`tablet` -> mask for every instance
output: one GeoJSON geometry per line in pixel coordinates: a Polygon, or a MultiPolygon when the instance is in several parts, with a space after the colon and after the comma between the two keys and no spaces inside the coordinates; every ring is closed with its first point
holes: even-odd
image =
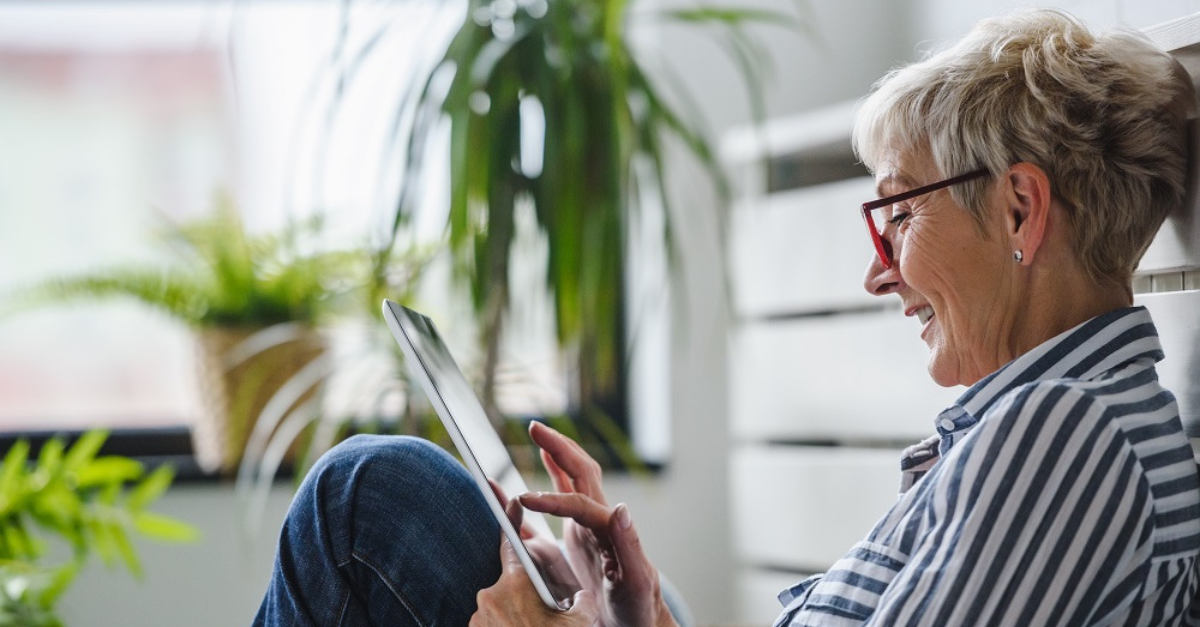
{"type": "MultiPolygon", "coordinates": [[[[560,610],[568,609],[555,595],[550,586],[549,581],[570,579],[548,577],[551,573],[546,566],[537,563],[506,515],[503,506],[487,482],[489,478],[498,483],[510,498],[529,491],[502,441],[490,423],[479,400],[459,369],[429,318],[417,312],[385,299],[383,303],[383,314],[390,329],[401,347],[410,370],[420,382],[496,520],[511,544],[543,601],[550,607],[560,610]]],[[[554,536],[544,515],[526,509],[523,520],[537,532],[550,538],[554,536]]]]}

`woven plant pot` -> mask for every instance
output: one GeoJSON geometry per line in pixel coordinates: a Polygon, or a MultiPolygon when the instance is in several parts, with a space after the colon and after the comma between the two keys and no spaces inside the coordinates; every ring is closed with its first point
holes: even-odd
{"type": "MultiPolygon", "coordinates": [[[[193,444],[198,465],[207,472],[229,476],[236,472],[256,421],[271,398],[301,369],[326,350],[325,341],[315,329],[304,331],[294,340],[273,346],[231,365],[231,352],[249,337],[261,330],[257,328],[232,328],[212,327],[200,329],[198,333],[198,370],[202,400],[203,413],[193,429],[193,444]]],[[[313,398],[318,391],[315,385],[294,402],[289,410],[313,398]]]]}

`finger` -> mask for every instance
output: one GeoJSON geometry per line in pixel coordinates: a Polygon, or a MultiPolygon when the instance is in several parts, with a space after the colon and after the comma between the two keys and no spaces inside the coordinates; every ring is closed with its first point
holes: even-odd
{"type": "Polygon", "coordinates": [[[487,481],[498,501],[503,504],[508,500],[505,492],[501,486],[493,478],[487,478],[487,481]]]}
{"type": "Polygon", "coordinates": [[[540,456],[547,470],[556,491],[561,492],[572,492],[576,490],[569,475],[557,464],[541,442],[546,442],[555,435],[562,435],[552,428],[538,422],[532,421],[529,428],[530,436],[539,447],[540,456]]]}
{"type": "Polygon", "coordinates": [[[553,462],[569,476],[575,491],[583,493],[602,503],[604,498],[600,483],[601,473],[599,464],[577,443],[544,424],[533,422],[530,428],[530,434],[535,443],[551,456],[553,462]]]}
{"type": "Polygon", "coordinates": [[[573,493],[565,494],[540,492],[526,494],[519,497],[521,504],[531,510],[574,520],[581,525],[590,529],[607,533],[611,516],[611,511],[608,507],[581,493],[573,493]]]}
{"type": "Polygon", "coordinates": [[[506,494],[503,489],[495,480],[488,478],[487,481],[504,510],[506,515],[523,540],[527,540],[535,537],[535,532],[533,528],[523,524],[523,517],[524,509],[521,505],[518,499],[507,499],[506,494]]]}
{"type": "Polygon", "coordinates": [[[523,523],[524,508],[519,500],[515,498],[505,504],[505,513],[513,525],[514,529],[518,531],[520,537],[524,540],[528,540],[532,538],[536,535],[533,528],[523,523]]]}
{"type": "Polygon", "coordinates": [[[605,566],[605,577],[614,582],[619,577],[624,585],[640,589],[653,583],[647,577],[656,576],[645,554],[637,532],[632,522],[628,507],[622,503],[614,509],[610,520],[609,537],[616,563],[612,568],[605,566]]]}
{"type": "Polygon", "coordinates": [[[501,563],[505,573],[524,572],[524,567],[511,544],[506,538],[502,538],[500,550],[501,556],[501,563]]]}
{"type": "Polygon", "coordinates": [[[514,528],[522,532],[522,537],[524,537],[524,531],[521,527],[523,518],[523,509],[519,504],[516,499],[509,500],[503,488],[492,478],[488,478],[487,481],[497,499],[501,505],[514,528]]]}
{"type": "Polygon", "coordinates": [[[575,491],[571,479],[554,461],[548,452],[543,449],[539,451],[542,462],[548,473],[555,491],[565,493],[575,491]]]}

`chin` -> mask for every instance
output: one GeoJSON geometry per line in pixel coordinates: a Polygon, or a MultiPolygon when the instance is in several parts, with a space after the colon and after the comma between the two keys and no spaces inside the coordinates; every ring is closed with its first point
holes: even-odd
{"type": "Polygon", "coordinates": [[[931,352],[929,361],[927,367],[928,373],[933,381],[940,386],[945,387],[952,387],[964,384],[958,374],[957,369],[951,367],[945,362],[946,360],[939,359],[937,352],[931,352]]]}

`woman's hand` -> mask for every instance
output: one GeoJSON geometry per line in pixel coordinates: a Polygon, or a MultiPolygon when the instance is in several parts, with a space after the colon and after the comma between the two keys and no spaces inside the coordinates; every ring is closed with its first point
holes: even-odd
{"type": "Polygon", "coordinates": [[[543,424],[535,422],[530,427],[531,436],[541,449],[541,457],[557,492],[529,494],[518,497],[521,504],[529,509],[564,518],[564,537],[571,566],[585,592],[591,593],[598,604],[602,624],[608,627],[649,627],[675,624],[662,598],[657,571],[645,555],[625,504],[610,508],[601,490],[601,467],[576,443],[543,424]]]}
{"type": "Polygon", "coordinates": [[[524,508],[517,499],[509,500],[502,487],[489,477],[488,482],[499,501],[503,505],[508,518],[537,565],[549,589],[556,599],[566,601],[583,587],[573,572],[556,539],[551,536],[537,534],[531,526],[524,524],[524,508]]]}
{"type": "Polygon", "coordinates": [[[504,538],[501,543],[501,562],[504,570],[496,584],[479,592],[477,596],[477,610],[470,620],[469,627],[509,627],[534,626],[591,627],[598,624],[599,613],[594,596],[588,590],[581,590],[574,595],[569,611],[557,611],[550,608],[542,601],[508,540],[504,538]]]}

